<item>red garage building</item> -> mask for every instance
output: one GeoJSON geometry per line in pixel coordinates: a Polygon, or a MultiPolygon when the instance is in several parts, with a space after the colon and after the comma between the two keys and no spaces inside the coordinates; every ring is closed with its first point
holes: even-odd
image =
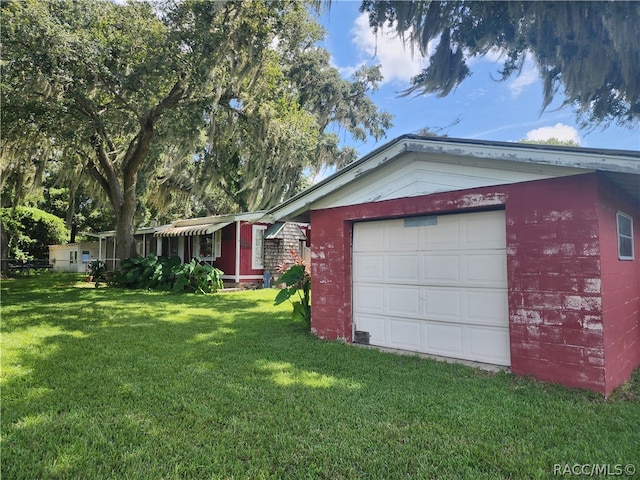
{"type": "Polygon", "coordinates": [[[313,314],[312,331],[321,338],[353,341],[355,331],[367,332],[372,345],[507,366],[516,374],[531,375],[546,381],[608,393],[628,378],[640,362],[640,160],[639,152],[603,150],[422,137],[407,135],[392,141],[269,212],[277,219],[311,222],[313,314]]]}

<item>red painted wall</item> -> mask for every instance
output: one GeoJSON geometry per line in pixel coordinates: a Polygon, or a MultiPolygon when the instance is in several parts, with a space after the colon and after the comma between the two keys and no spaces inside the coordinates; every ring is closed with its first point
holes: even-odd
{"type": "MultiPolygon", "coordinates": [[[[542,380],[608,393],[628,377],[632,369],[639,364],[638,315],[640,275],[637,266],[616,264],[601,251],[611,239],[606,233],[600,240],[603,229],[611,233],[611,227],[601,220],[604,211],[616,205],[600,205],[602,193],[608,190],[594,173],[575,176],[454,192],[312,211],[312,280],[313,302],[312,331],[321,338],[352,340],[351,242],[353,222],[368,219],[381,219],[424,214],[461,212],[504,207],[506,216],[507,258],[512,371],[517,374],[534,376],[542,380]],[[617,275],[627,271],[624,282],[611,280],[617,275]],[[623,283],[630,286],[624,292],[619,288],[623,283]],[[624,321],[613,321],[622,312],[624,321]]],[[[638,220],[634,224],[636,231],[636,256],[640,254],[638,220]]]]}
{"type": "Polygon", "coordinates": [[[215,260],[215,266],[224,272],[225,275],[235,275],[235,259],[236,237],[236,224],[234,222],[226,226],[221,231],[221,257],[215,260]]]}
{"type": "Polygon", "coordinates": [[[517,374],[532,375],[542,380],[600,391],[605,390],[604,344],[602,328],[602,304],[599,283],[601,269],[597,211],[598,191],[596,175],[580,175],[512,185],[506,204],[509,300],[512,371],[517,374]]]}
{"type": "MultiPolygon", "coordinates": [[[[243,222],[241,225],[240,240],[241,253],[240,260],[241,270],[241,275],[257,275],[262,276],[264,271],[263,269],[252,269],[252,246],[253,238],[252,229],[253,225],[258,225],[269,226],[269,224],[261,223],[252,224],[243,222]]],[[[247,280],[250,282],[256,280],[247,280]]]]}
{"type": "Polygon", "coordinates": [[[606,179],[599,178],[600,203],[598,212],[601,249],[602,277],[601,281],[605,358],[606,366],[605,381],[607,394],[620,384],[628,379],[632,372],[640,363],[640,259],[640,212],[616,189],[611,186],[606,179]],[[616,214],[618,210],[633,217],[634,257],[632,261],[618,259],[616,214]]]}
{"type": "MultiPolygon", "coordinates": [[[[236,239],[236,224],[235,222],[222,229],[221,236],[221,257],[217,259],[215,263],[216,267],[222,270],[225,275],[236,275],[235,259],[236,239]]],[[[252,269],[252,223],[241,222],[240,231],[240,275],[256,275],[260,276],[264,273],[262,269],[256,270],[252,269]]],[[[241,282],[254,282],[257,280],[241,280],[241,282]]],[[[269,226],[267,224],[256,224],[261,225],[269,226]]]]}

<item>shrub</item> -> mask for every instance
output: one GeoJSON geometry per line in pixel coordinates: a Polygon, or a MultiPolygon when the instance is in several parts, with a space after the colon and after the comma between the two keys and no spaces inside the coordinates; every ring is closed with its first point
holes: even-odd
{"type": "Polygon", "coordinates": [[[100,282],[105,280],[105,276],[107,271],[105,262],[100,260],[92,260],[87,266],[87,272],[92,278],[97,288],[100,282]]]}
{"type": "Polygon", "coordinates": [[[15,209],[9,208],[0,208],[0,214],[7,237],[10,257],[24,261],[32,259],[45,259],[49,257],[48,245],[65,243],[68,238],[69,232],[61,218],[36,208],[30,207],[16,207],[15,209]]]}
{"type": "Polygon", "coordinates": [[[191,262],[179,266],[174,268],[175,280],[173,287],[173,291],[188,291],[198,293],[215,293],[218,289],[222,289],[223,285],[222,276],[224,272],[207,264],[201,264],[196,259],[192,259],[191,262]]]}
{"type": "Polygon", "coordinates": [[[113,284],[120,287],[138,289],[147,289],[168,290],[172,289],[174,280],[172,268],[180,265],[181,261],[179,257],[175,256],[168,258],[151,254],[145,257],[138,257],[126,259],[121,262],[120,269],[114,276],[113,284]]]}
{"type": "Polygon", "coordinates": [[[279,305],[288,299],[293,304],[292,318],[295,320],[303,320],[309,327],[311,324],[311,305],[310,301],[311,279],[310,273],[307,268],[303,260],[292,251],[291,254],[294,258],[294,264],[290,266],[278,280],[279,283],[284,283],[285,287],[277,294],[274,304],[279,305]],[[291,298],[297,294],[299,300],[292,301],[291,298]]]}
{"type": "Polygon", "coordinates": [[[113,284],[121,287],[139,289],[183,291],[198,293],[213,293],[222,288],[222,271],[207,264],[200,264],[195,258],[188,263],[182,265],[179,257],[175,256],[169,258],[159,257],[152,253],[146,257],[132,258],[121,261],[121,270],[115,274],[113,284]]]}

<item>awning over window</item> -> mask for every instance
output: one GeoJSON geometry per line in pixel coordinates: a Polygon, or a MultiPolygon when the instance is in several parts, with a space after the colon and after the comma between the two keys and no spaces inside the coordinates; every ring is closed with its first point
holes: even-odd
{"type": "Polygon", "coordinates": [[[272,225],[268,228],[264,234],[264,239],[274,239],[279,238],[278,236],[282,229],[284,228],[285,224],[284,222],[279,222],[272,225]]]}
{"type": "Polygon", "coordinates": [[[172,225],[161,231],[156,232],[153,236],[160,237],[186,236],[209,235],[231,224],[233,222],[225,222],[223,223],[190,225],[186,226],[176,226],[172,225]]]}

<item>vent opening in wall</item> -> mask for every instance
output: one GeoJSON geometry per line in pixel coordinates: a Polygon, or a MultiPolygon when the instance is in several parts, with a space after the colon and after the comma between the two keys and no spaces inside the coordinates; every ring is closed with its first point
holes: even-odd
{"type": "Polygon", "coordinates": [[[370,333],[366,331],[356,330],[354,333],[354,343],[364,344],[368,345],[370,342],[370,333]]]}

